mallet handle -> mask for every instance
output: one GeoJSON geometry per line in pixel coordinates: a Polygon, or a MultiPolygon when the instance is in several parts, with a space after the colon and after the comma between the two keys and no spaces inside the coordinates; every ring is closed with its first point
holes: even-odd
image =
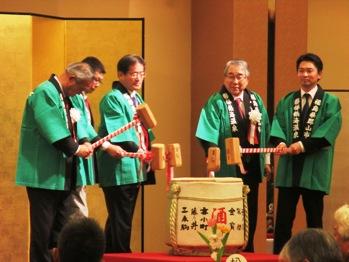
{"type": "Polygon", "coordinates": [[[101,145],[105,142],[110,140],[112,138],[118,135],[131,128],[132,127],[136,126],[139,121],[136,115],[135,114],[134,120],[120,128],[104,137],[92,144],[92,148],[94,149],[101,145]]]}

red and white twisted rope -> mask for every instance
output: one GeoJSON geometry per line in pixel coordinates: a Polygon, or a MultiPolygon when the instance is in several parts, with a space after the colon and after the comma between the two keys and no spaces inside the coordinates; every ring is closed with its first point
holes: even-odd
{"type": "Polygon", "coordinates": [[[139,121],[138,117],[135,116],[134,120],[120,128],[104,137],[92,144],[92,148],[94,149],[101,145],[105,142],[110,140],[112,138],[118,135],[131,128],[132,127],[136,126],[139,121]]]}
{"type": "Polygon", "coordinates": [[[259,153],[276,153],[280,151],[280,149],[274,148],[241,148],[241,150],[240,150],[242,154],[246,154],[259,153]]]}
{"type": "Polygon", "coordinates": [[[148,151],[147,152],[141,153],[136,152],[136,153],[131,152],[127,152],[123,154],[123,157],[138,158],[142,160],[150,161],[152,158],[152,153],[148,151]]]}

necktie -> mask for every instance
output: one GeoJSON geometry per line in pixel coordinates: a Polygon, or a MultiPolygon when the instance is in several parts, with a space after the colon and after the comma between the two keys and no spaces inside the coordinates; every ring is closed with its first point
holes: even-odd
{"type": "Polygon", "coordinates": [[[303,122],[305,122],[306,117],[309,110],[309,102],[311,97],[310,94],[306,93],[303,95],[304,103],[302,110],[301,115],[303,122]]]}
{"type": "Polygon", "coordinates": [[[242,119],[243,118],[245,117],[244,106],[242,100],[240,98],[236,98],[235,100],[238,106],[239,113],[242,119]]]}
{"type": "Polygon", "coordinates": [[[134,106],[137,107],[138,105],[138,101],[136,96],[131,96],[132,101],[134,106]]]}

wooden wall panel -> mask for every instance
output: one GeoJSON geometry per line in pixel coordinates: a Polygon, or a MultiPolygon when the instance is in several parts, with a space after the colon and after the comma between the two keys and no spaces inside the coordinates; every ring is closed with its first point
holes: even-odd
{"type": "Polygon", "coordinates": [[[199,143],[195,138],[195,134],[198,120],[201,109],[208,99],[211,94],[219,89],[223,82],[223,72],[225,64],[228,60],[232,59],[234,55],[233,49],[234,45],[234,27],[233,23],[234,19],[234,1],[226,0],[192,0],[192,52],[191,57],[192,61],[191,74],[192,79],[191,94],[191,176],[207,176],[206,171],[204,153],[199,143]]]}
{"type": "MultiPolygon", "coordinates": [[[[194,1],[192,3],[192,100],[192,133],[193,139],[191,148],[192,158],[192,176],[206,176],[206,170],[203,150],[195,138],[195,133],[200,111],[204,104],[212,93],[219,90],[223,82],[223,71],[225,64],[228,60],[240,58],[245,60],[249,63],[251,72],[249,87],[261,94],[266,102],[267,86],[267,53],[268,21],[268,1],[261,1],[257,0],[247,1],[242,0],[226,1],[194,1]]],[[[265,204],[266,203],[265,182],[260,187],[259,203],[260,202],[258,226],[255,237],[255,243],[256,251],[264,251],[267,249],[266,244],[266,229],[265,217],[266,213],[265,204]]]]}
{"type": "Polygon", "coordinates": [[[298,86],[296,71],[296,59],[303,53],[307,52],[307,26],[308,22],[307,18],[308,12],[307,0],[295,0],[293,1],[281,0],[276,1],[275,28],[275,95],[274,100],[276,105],[279,100],[289,92],[299,87],[298,86]]]}
{"type": "MultiPolygon", "coordinates": [[[[276,0],[275,17],[275,90],[274,103],[275,107],[281,98],[290,92],[299,88],[296,70],[296,60],[299,56],[307,51],[307,40],[308,8],[307,0],[296,0],[291,2],[286,0],[276,0]]],[[[297,205],[297,213],[293,228],[293,232],[296,232],[304,228],[305,222],[305,216],[301,201],[297,205]]],[[[275,208],[277,205],[277,188],[275,191],[275,208]]],[[[277,167],[277,157],[274,165],[277,167]]]]}

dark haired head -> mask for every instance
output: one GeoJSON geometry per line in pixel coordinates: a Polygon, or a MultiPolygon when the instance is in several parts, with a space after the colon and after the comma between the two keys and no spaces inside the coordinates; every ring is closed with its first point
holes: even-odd
{"type": "Polygon", "coordinates": [[[314,64],[314,65],[317,69],[319,73],[321,73],[323,69],[323,63],[321,59],[318,55],[311,53],[307,53],[302,55],[297,59],[296,64],[296,70],[298,70],[300,63],[304,61],[310,62],[314,64]]]}
{"type": "Polygon", "coordinates": [[[83,217],[85,218],[78,218],[71,221],[64,226],[59,236],[58,242],[58,246],[59,262],[100,262],[103,256],[105,249],[105,242],[104,233],[102,229],[96,221],[90,218],[83,217]]]}
{"type": "Polygon", "coordinates": [[[88,56],[81,61],[84,63],[85,63],[89,64],[93,71],[96,72],[96,71],[101,73],[103,74],[107,73],[106,72],[105,68],[102,62],[97,58],[93,56],[88,56]]]}
{"type": "Polygon", "coordinates": [[[139,63],[143,65],[145,68],[145,63],[142,57],[135,55],[129,54],[124,56],[118,61],[117,66],[117,71],[122,73],[125,74],[128,72],[130,67],[137,63],[139,63]]]}
{"type": "Polygon", "coordinates": [[[291,238],[285,245],[281,251],[279,256],[283,261],[294,262],[302,261],[317,262],[339,262],[343,261],[342,255],[338,245],[333,237],[327,232],[321,229],[309,228],[299,232],[291,237],[291,238]]]}

